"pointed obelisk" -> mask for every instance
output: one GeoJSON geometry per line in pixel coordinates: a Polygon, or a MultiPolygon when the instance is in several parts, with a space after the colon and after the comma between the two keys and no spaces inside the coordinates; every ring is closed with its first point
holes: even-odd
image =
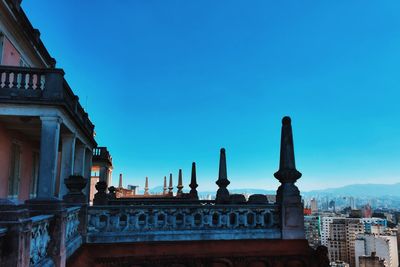
{"type": "Polygon", "coordinates": [[[300,178],[302,174],[295,168],[295,161],[293,139],[291,121],[290,117],[283,117],[282,122],[281,141],[279,170],[273,175],[279,180],[281,184],[277,191],[276,201],[280,208],[280,212],[282,235],[282,239],[305,239],[304,226],[303,205],[301,201],[300,193],[295,184],[296,180],[300,178]]]}
{"type": "Polygon", "coordinates": [[[169,181],[168,194],[171,196],[173,196],[173,186],[172,173],[170,173],[169,181]]]}
{"type": "Polygon", "coordinates": [[[146,176],[145,184],[144,191],[144,195],[149,195],[148,189],[149,191],[148,181],[148,177],[146,176]]]}
{"type": "Polygon", "coordinates": [[[122,172],[119,176],[119,184],[118,188],[121,189],[123,188],[122,181],[122,172]]]}
{"type": "Polygon", "coordinates": [[[194,162],[192,163],[191,178],[191,182],[189,186],[191,188],[190,193],[190,198],[194,199],[198,199],[198,193],[196,188],[198,187],[196,173],[196,163],[194,162]]]}
{"type": "Polygon", "coordinates": [[[167,186],[167,179],[165,175],[164,177],[163,191],[163,195],[166,195],[168,191],[166,190],[168,189],[167,186]]]}
{"type": "Polygon", "coordinates": [[[178,181],[177,190],[178,188],[177,192],[177,196],[178,196],[182,195],[183,191],[182,192],[183,187],[183,183],[182,179],[183,181],[182,174],[182,169],[179,169],[178,181]]]}
{"type": "Polygon", "coordinates": [[[225,149],[221,147],[220,154],[219,171],[219,175],[218,179],[215,183],[220,187],[217,191],[216,198],[216,202],[219,203],[225,203],[229,202],[229,198],[230,196],[227,187],[230,183],[227,176],[226,158],[225,149]]]}

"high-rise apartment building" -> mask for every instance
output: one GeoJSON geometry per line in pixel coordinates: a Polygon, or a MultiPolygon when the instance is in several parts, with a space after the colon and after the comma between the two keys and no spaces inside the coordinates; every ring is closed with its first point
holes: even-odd
{"type": "Polygon", "coordinates": [[[343,261],[349,263],[348,252],[347,254],[346,237],[346,228],[345,219],[343,218],[341,219],[333,219],[329,226],[329,237],[327,241],[327,245],[329,254],[330,262],[337,261],[343,261]]]}
{"type": "Polygon", "coordinates": [[[316,199],[314,198],[312,198],[310,202],[311,209],[311,213],[314,214],[318,213],[318,204],[316,199]]]}
{"type": "Polygon", "coordinates": [[[321,244],[325,246],[328,246],[328,241],[330,234],[330,225],[333,221],[335,219],[341,219],[344,217],[338,217],[322,216],[320,219],[320,226],[321,232],[320,230],[321,240],[321,244]]]}
{"type": "Polygon", "coordinates": [[[318,216],[304,216],[304,223],[306,239],[308,240],[309,244],[312,248],[317,248],[320,244],[321,240],[320,239],[320,217],[318,216]]]}
{"type": "Polygon", "coordinates": [[[350,219],[346,219],[346,240],[347,250],[350,267],[352,267],[356,266],[355,263],[355,240],[358,234],[363,233],[364,233],[364,224],[358,219],[348,218],[350,219]]]}
{"type": "Polygon", "coordinates": [[[350,267],[355,267],[355,240],[358,233],[364,233],[364,227],[359,219],[349,218],[333,218],[329,225],[329,237],[327,241],[327,245],[329,253],[330,261],[343,261],[349,263],[350,267]]]}
{"type": "Polygon", "coordinates": [[[349,200],[349,202],[351,210],[355,210],[356,209],[356,205],[354,197],[350,197],[349,200]]]}

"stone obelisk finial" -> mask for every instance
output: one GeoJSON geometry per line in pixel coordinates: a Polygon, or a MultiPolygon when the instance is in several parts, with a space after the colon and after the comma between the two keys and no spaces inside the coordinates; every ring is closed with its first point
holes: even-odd
{"type": "Polygon", "coordinates": [[[198,193],[196,189],[198,187],[196,173],[196,164],[194,161],[192,164],[191,178],[191,182],[189,186],[191,188],[190,193],[190,197],[193,199],[198,199],[198,193]]]}
{"type": "Polygon", "coordinates": [[[178,181],[177,190],[178,188],[177,195],[181,195],[183,193],[182,189],[183,189],[182,169],[179,169],[178,181]]]}
{"type": "Polygon", "coordinates": [[[166,195],[167,193],[167,188],[168,190],[167,185],[167,179],[165,175],[164,177],[163,191],[163,195],[166,195]]]}
{"type": "Polygon", "coordinates": [[[172,196],[173,194],[173,186],[172,173],[170,173],[169,181],[168,194],[172,196]]]}
{"type": "Polygon", "coordinates": [[[295,162],[293,139],[291,121],[290,117],[285,116],[282,120],[281,144],[280,155],[280,160],[279,169],[274,175],[281,183],[286,182],[290,182],[294,183],[296,180],[300,178],[302,174],[296,170],[295,162]]]}
{"type": "Polygon", "coordinates": [[[227,187],[230,183],[227,176],[226,159],[225,149],[221,147],[220,153],[219,174],[218,181],[217,179],[216,184],[220,187],[217,191],[216,198],[216,202],[219,203],[224,203],[229,202],[229,192],[227,189],[227,187]]]}
{"type": "Polygon", "coordinates": [[[122,181],[122,172],[119,176],[119,184],[118,188],[121,188],[119,189],[123,188],[122,181]]]}
{"type": "Polygon", "coordinates": [[[281,141],[279,170],[273,175],[279,180],[281,184],[278,189],[276,198],[277,203],[280,207],[280,224],[281,222],[282,239],[305,239],[304,228],[304,222],[303,207],[299,190],[294,183],[303,175],[295,168],[295,161],[293,139],[291,121],[290,117],[283,117],[282,122],[281,141]]]}
{"type": "Polygon", "coordinates": [[[149,189],[148,182],[148,178],[146,175],[145,184],[144,191],[144,195],[149,195],[149,191],[148,193],[149,189]]]}

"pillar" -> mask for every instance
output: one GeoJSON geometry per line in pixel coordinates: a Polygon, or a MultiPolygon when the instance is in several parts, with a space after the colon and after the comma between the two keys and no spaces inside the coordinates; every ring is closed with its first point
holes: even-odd
{"type": "Polygon", "coordinates": [[[42,123],[41,128],[40,156],[39,170],[38,187],[38,198],[54,198],[56,177],[57,173],[58,150],[59,142],[61,118],[56,116],[52,117],[40,117],[42,123]]]}
{"type": "Polygon", "coordinates": [[[62,150],[61,154],[62,156],[61,160],[60,183],[59,197],[61,198],[68,193],[68,190],[66,186],[65,187],[64,179],[68,179],[71,174],[72,176],[74,169],[75,146],[76,137],[75,134],[64,134],[61,136],[62,142],[62,150]]]}
{"type": "Polygon", "coordinates": [[[84,144],[77,144],[75,148],[75,152],[74,171],[74,175],[79,175],[83,176],[85,175],[84,171],[85,165],[85,156],[86,148],[84,144]]]}
{"type": "Polygon", "coordinates": [[[106,182],[107,180],[107,185],[110,186],[111,186],[112,182],[112,168],[107,168],[107,178],[106,182]]]}
{"type": "Polygon", "coordinates": [[[87,180],[87,183],[86,188],[84,191],[87,196],[88,202],[89,202],[90,195],[91,181],[91,176],[92,160],[93,154],[92,150],[91,150],[87,148],[85,153],[84,172],[84,176],[87,180]]]}
{"type": "Polygon", "coordinates": [[[108,183],[108,171],[106,167],[105,166],[101,166],[100,168],[99,175],[99,181],[102,181],[108,183]]]}

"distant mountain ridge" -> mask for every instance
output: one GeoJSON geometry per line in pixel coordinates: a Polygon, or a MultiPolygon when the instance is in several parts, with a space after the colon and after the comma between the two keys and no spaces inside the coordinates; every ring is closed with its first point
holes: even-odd
{"type": "MultiPolygon", "coordinates": [[[[301,194],[305,196],[315,196],[322,195],[343,196],[366,197],[370,196],[373,197],[382,197],[387,196],[400,197],[400,183],[393,184],[353,184],[340,187],[336,188],[330,188],[317,190],[305,191],[301,191],[301,194]]],[[[272,190],[251,188],[235,189],[230,189],[228,188],[231,193],[260,194],[276,194],[276,189],[272,190]]],[[[162,192],[163,189],[161,185],[148,190],[151,192],[162,192]]],[[[214,191],[199,191],[199,194],[204,195],[210,194],[215,196],[216,190],[214,191]]],[[[184,191],[188,190],[188,188],[185,188],[184,191]]]]}
{"type": "Polygon", "coordinates": [[[331,188],[320,190],[314,190],[306,192],[301,192],[305,195],[316,195],[320,194],[329,195],[344,195],[358,197],[367,196],[380,197],[387,196],[391,196],[400,197],[400,183],[393,184],[354,184],[336,188],[331,188]]]}

